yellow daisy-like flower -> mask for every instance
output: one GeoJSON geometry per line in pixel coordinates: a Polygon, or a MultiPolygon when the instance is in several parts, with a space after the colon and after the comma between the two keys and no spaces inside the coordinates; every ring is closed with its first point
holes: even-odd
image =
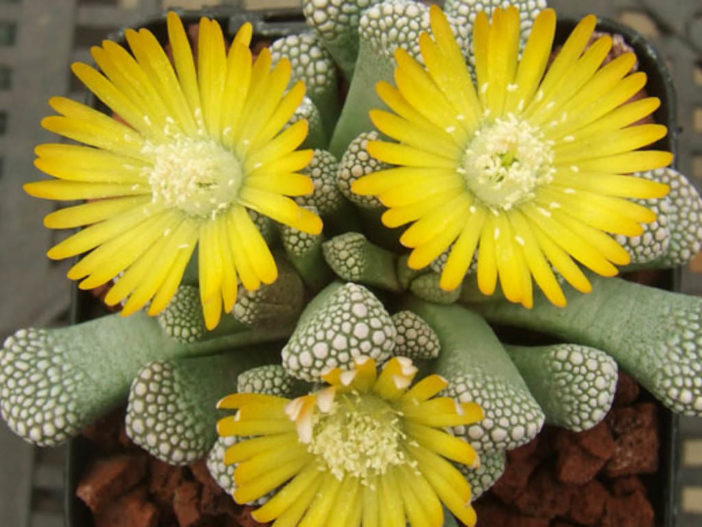
{"type": "Polygon", "coordinates": [[[378,376],[374,359],[363,357],[356,360],[355,368],[346,372],[336,368],[322,377],[330,386],[315,393],[292,400],[276,396],[246,393],[229,395],[220,401],[218,408],[238,409],[236,415],[223,418],[217,423],[218,433],[224,436],[255,436],[234,444],[225,453],[225,464],[238,464],[234,472],[235,500],[240,503],[252,502],[284,484],[253,516],[259,522],[275,521],[274,526],[324,526],[403,527],[408,522],[414,527],[443,525],[442,503],[465,524],[473,526],[477,518],[470,504],[471,489],[463,476],[447,459],[473,467],[478,465],[477,455],[468,443],[447,433],[445,427],[474,423],[483,418],[482,410],[475,403],[459,403],[452,398],[435,396],[448,385],[439,375],[430,375],[410,387],[417,370],[408,358],[396,357],[387,362],[378,376]]]}
{"type": "Polygon", "coordinates": [[[308,125],[303,119],[283,130],[303,98],[305,89],[301,81],[285,92],[290,78],[290,64],[285,58],[271,68],[271,53],[264,48],[254,62],[249,48],[253,26],[243,24],[228,51],[218,22],[204,18],[200,22],[196,61],[180,18],[171,11],[167,23],[172,61],[151,32],[128,30],[125,35],[132,53],[110,40],[90,51],[102,73],[83,63],[74,63],[71,70],[115,114],[114,118],[82,104],[58,96],[49,103],[60,115],[44,118],[42,127],[82,144],[46,144],[36,147],[36,167],[57,179],[25,184],[28,194],[46,199],[90,202],[52,212],[43,221],[48,228],[71,228],[89,226],[49,250],[48,257],[59,260],[93,250],[69,270],[68,276],[86,289],[102,285],[124,272],[104,299],[110,306],[127,299],[121,313],[128,316],[151,301],[148,312],[153,316],[165,308],[176,289],[197,242],[198,248],[200,294],[207,327],[217,326],[223,309],[230,312],[235,302],[238,282],[251,290],[276,281],[278,271],[270,250],[246,210],[252,210],[304,232],[320,233],[322,221],[287,197],[311,194],[314,185],[307,176],[297,173],[311,161],[313,150],[296,150],[306,138],[308,125]]]}
{"type": "Polygon", "coordinates": [[[631,257],[608,233],[636,236],[642,233],[641,224],[653,221],[656,214],[626,198],[656,198],[666,195],[668,186],[626,174],[667,166],[673,158],[669,152],[636,150],[665,137],[666,127],[657,124],[631,125],[656,110],[660,100],[652,97],[626,102],[646,85],[645,73],[630,73],[636,58],[629,52],[602,66],[613,42],[605,35],[588,47],[597,18],[587,15],[577,26],[549,66],[556,22],[554,10],[546,9],[538,15],[520,57],[519,16],[517,8],[495,9],[491,23],[484,12],[476,16],[473,34],[476,88],[446,19],[440,9],[432,5],[430,13],[432,35],[422,34],[419,41],[424,67],[399,48],[395,54],[397,65],[394,77],[397,87],[381,81],[376,92],[392,111],[371,111],[371,119],[379,130],[400,143],[370,142],[367,149],[377,160],[401,166],[373,173],[354,182],[353,191],[362,195],[376,195],[388,208],[382,221],[391,228],[414,222],[402,235],[401,242],[412,249],[408,266],[421,269],[451,248],[439,283],[445,291],[458,287],[477,251],[477,282],[482,293],[492,295],[498,281],[507,300],[532,306],[532,277],[551,302],[562,307],[567,302],[552,268],[576,289],[588,293],[592,286],[574,260],[604,277],[618,274],[615,265],[626,265],[631,257]]]}

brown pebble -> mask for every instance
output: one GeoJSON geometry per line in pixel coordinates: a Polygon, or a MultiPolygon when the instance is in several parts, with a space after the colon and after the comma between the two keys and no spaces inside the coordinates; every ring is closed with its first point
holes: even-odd
{"type": "Polygon", "coordinates": [[[560,483],[550,469],[542,467],[538,469],[530,479],[529,483],[515,500],[514,505],[519,511],[526,515],[541,518],[552,518],[558,515],[565,515],[570,508],[571,496],[571,487],[560,483]]]}
{"type": "Polygon", "coordinates": [[[615,407],[621,407],[630,405],[638,398],[640,391],[638,383],[630,376],[620,370],[619,373],[613,405],[615,407]]]}
{"type": "Polygon", "coordinates": [[[576,435],[566,431],[562,431],[557,437],[556,446],[557,450],[556,469],[557,478],[561,482],[569,484],[582,485],[593,479],[598,472],[605,465],[606,460],[592,455],[579,445],[576,435]]]}
{"type": "Polygon", "coordinates": [[[651,428],[634,429],[619,437],[616,442],[616,451],[605,467],[605,475],[611,478],[629,475],[655,473],[658,469],[659,462],[658,457],[659,442],[656,430],[651,428]]]}
{"type": "Polygon", "coordinates": [[[104,506],[102,510],[94,516],[95,527],[155,527],[159,520],[159,513],[157,507],[146,499],[147,493],[146,486],[142,485],[104,506]]]}
{"type": "Polygon", "coordinates": [[[111,457],[95,460],[81,480],[75,494],[94,512],[101,510],[103,506],[114,501],[136,485],[145,475],[147,458],[143,455],[120,455],[111,457]]]}
{"type": "Polygon", "coordinates": [[[149,490],[154,497],[157,503],[164,505],[168,505],[172,502],[175,489],[180,485],[183,480],[183,468],[170,465],[155,458],[150,458],[149,463],[149,490]]]}
{"type": "Polygon", "coordinates": [[[599,527],[654,527],[654,512],[649,502],[641,491],[636,491],[628,496],[620,497],[609,496],[605,508],[605,512],[599,527]]]}
{"type": "Polygon", "coordinates": [[[612,495],[619,497],[626,496],[635,492],[638,491],[645,493],[645,486],[637,476],[628,476],[612,479],[609,484],[612,495]]]}
{"type": "Polygon", "coordinates": [[[505,503],[512,503],[521,492],[527,484],[530,476],[539,463],[539,459],[532,457],[510,456],[508,452],[509,460],[506,466],[503,474],[494,485],[491,491],[505,503]]]}
{"type": "Polygon", "coordinates": [[[592,480],[585,485],[574,492],[569,513],[569,517],[575,522],[582,525],[589,526],[595,525],[598,520],[602,517],[605,505],[609,496],[607,490],[596,480],[592,480]]]}
{"type": "Polygon", "coordinates": [[[173,500],[173,509],[178,521],[179,527],[194,527],[200,520],[202,516],[199,506],[199,486],[196,482],[184,481],[175,489],[173,500]]]}
{"type": "Polygon", "coordinates": [[[607,415],[606,421],[615,438],[624,433],[637,428],[647,428],[656,426],[657,422],[657,411],[656,406],[652,403],[643,403],[624,408],[615,408],[607,415]]]}
{"type": "Polygon", "coordinates": [[[616,445],[608,426],[604,422],[600,422],[599,424],[587,430],[577,434],[577,442],[585,451],[594,456],[604,460],[611,458],[615,451],[616,445]]]}

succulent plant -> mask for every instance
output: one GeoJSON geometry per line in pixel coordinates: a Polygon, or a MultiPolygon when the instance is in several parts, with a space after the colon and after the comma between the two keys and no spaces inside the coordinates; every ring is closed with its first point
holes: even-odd
{"type": "Polygon", "coordinates": [[[68,274],[85,288],[109,283],[108,304],[126,300],[123,315],[145,307],[159,317],[111,315],[68,328],[19,330],[0,349],[0,411],[13,430],[36,445],[58,444],[128,397],[127,432],[137,444],[168,463],[185,464],[205,455],[213,478],[239,501],[261,505],[254,517],[293,526],[304,517],[310,524],[417,525],[440,524],[446,508],[469,525],[476,521],[469,503],[498,480],[505,467],[505,451],[530,441],[546,423],[578,431],[597,425],[612,404],[618,367],[630,374],[675,412],[701,416],[700,300],[611,278],[621,270],[667,268],[687,263],[702,246],[702,199],[683,175],[668,167],[671,153],[641,149],[664,136],[665,126],[633,124],[659,107],[655,96],[628,102],[646,83],[630,52],[605,63],[613,39],[593,36],[596,18],[586,16],[554,54],[555,14],[540,1],[447,0],[444,11],[412,0],[305,0],[302,8],[310,29],[276,39],[252,58],[252,25],[239,27],[228,51],[218,22],[202,19],[195,53],[176,14],[167,16],[172,62],[148,30],[126,32],[129,51],[111,42],[92,50],[102,73],[82,64],[73,70],[117,115],[110,116],[61,98],[51,102],[60,115],[47,118],[45,127],[86,145],[41,145],[36,166],[57,179],[29,184],[26,191],[41,198],[90,201],[51,213],[44,221],[50,228],[88,227],[50,251],[51,258],[90,252],[68,274]],[[530,347],[507,344],[502,325],[536,329],[562,342],[530,347]],[[215,403],[236,413],[223,418],[215,403]]]}

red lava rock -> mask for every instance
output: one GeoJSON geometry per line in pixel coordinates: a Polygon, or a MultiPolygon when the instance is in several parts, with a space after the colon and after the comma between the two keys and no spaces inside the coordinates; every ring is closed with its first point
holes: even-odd
{"type": "Polygon", "coordinates": [[[615,407],[620,407],[627,406],[633,403],[637,398],[639,396],[640,390],[638,383],[630,376],[620,370],[619,373],[613,405],[615,407]]]}
{"type": "Polygon", "coordinates": [[[577,434],[577,442],[582,448],[590,454],[600,459],[607,460],[611,458],[615,451],[616,445],[611,433],[605,422],[600,422],[599,424],[587,430],[577,434]]]}
{"type": "Polygon", "coordinates": [[[609,494],[602,484],[595,480],[592,480],[583,487],[574,492],[569,513],[570,519],[579,524],[589,526],[594,525],[602,516],[609,494]]]}
{"type": "Polygon", "coordinates": [[[136,485],[145,475],[147,458],[143,455],[118,455],[111,457],[96,460],[84,476],[78,486],[76,494],[94,513],[100,511],[105,505],[114,501],[136,485]]]}
{"type": "Polygon", "coordinates": [[[615,439],[619,436],[634,429],[653,427],[657,425],[657,411],[656,406],[652,403],[641,403],[636,405],[624,408],[614,408],[607,417],[606,421],[615,437],[615,439]]]}
{"type": "Polygon", "coordinates": [[[635,406],[613,410],[607,418],[607,423],[614,434],[616,446],[614,454],[607,464],[605,474],[609,477],[615,477],[645,473],[652,473],[658,470],[658,456],[659,442],[657,428],[657,408],[651,403],[642,403],[635,406]]]}
{"type": "Polygon", "coordinates": [[[654,512],[643,492],[636,491],[628,496],[620,497],[611,496],[606,503],[605,511],[600,527],[654,527],[654,512]]]}
{"type": "Polygon", "coordinates": [[[645,494],[645,486],[637,476],[630,476],[626,477],[622,477],[610,480],[610,490],[612,494],[617,497],[627,496],[637,491],[639,491],[645,494]]]}
{"type": "Polygon", "coordinates": [[[202,516],[199,506],[199,486],[196,482],[184,481],[175,489],[173,500],[173,509],[177,518],[179,527],[194,527],[200,520],[202,516]]]}
{"type": "Polygon", "coordinates": [[[146,486],[142,485],[106,505],[94,517],[95,527],[156,527],[159,519],[159,511],[155,505],[147,501],[146,496],[146,486]]]}
{"type": "Polygon", "coordinates": [[[605,474],[609,477],[615,477],[638,474],[655,473],[658,469],[658,453],[659,445],[658,436],[655,429],[646,428],[631,431],[618,438],[614,456],[610,459],[605,468],[605,474]]]}
{"type": "Polygon", "coordinates": [[[521,492],[527,484],[530,476],[540,462],[539,458],[523,456],[520,451],[515,455],[508,451],[509,461],[506,467],[504,473],[492,488],[493,493],[505,503],[512,503],[521,492]]]}
{"type": "Polygon", "coordinates": [[[577,436],[571,432],[566,431],[562,431],[557,435],[556,444],[557,457],[556,464],[556,473],[559,481],[570,484],[582,485],[593,479],[607,461],[599,457],[592,455],[578,444],[577,436]]]}
{"type": "Polygon", "coordinates": [[[526,515],[541,518],[552,518],[558,515],[565,515],[570,508],[571,496],[571,487],[562,484],[557,481],[552,471],[543,467],[538,469],[530,479],[529,483],[515,500],[514,504],[519,511],[526,515]]]}
{"type": "Polygon", "coordinates": [[[526,444],[506,452],[510,462],[515,462],[522,461],[526,459],[530,459],[535,456],[539,448],[540,439],[538,436],[526,444]]]}
{"type": "Polygon", "coordinates": [[[154,497],[157,503],[164,505],[170,504],[172,502],[175,490],[180,485],[183,480],[183,469],[180,467],[173,466],[154,458],[150,458],[149,463],[149,470],[150,474],[149,481],[149,491],[154,497]]]}

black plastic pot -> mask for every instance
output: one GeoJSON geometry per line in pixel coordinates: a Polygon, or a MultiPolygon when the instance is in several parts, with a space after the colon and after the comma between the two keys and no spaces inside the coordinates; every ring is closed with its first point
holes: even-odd
{"type": "MultiPolygon", "coordinates": [[[[657,143],[654,147],[675,152],[678,132],[676,120],[676,100],[671,76],[662,57],[642,36],[628,27],[607,19],[599,19],[598,30],[623,35],[628,43],[635,49],[639,62],[639,68],[648,74],[648,82],[646,88],[649,94],[660,98],[662,104],[655,114],[655,120],[668,126],[668,136],[657,143]]],[[[657,523],[665,527],[675,527],[678,510],[678,499],[675,485],[679,461],[678,418],[661,405],[659,414],[661,439],[660,466],[658,473],[648,479],[649,494],[656,512],[657,523]]],[[[306,27],[304,19],[298,10],[278,10],[245,12],[229,7],[224,6],[200,11],[178,11],[185,24],[196,23],[202,15],[216,19],[231,38],[241,24],[247,21],[254,25],[254,42],[265,40],[303,31],[306,27]]],[[[74,494],[81,476],[95,454],[95,450],[90,441],[80,437],[70,441],[67,455],[65,481],[65,523],[67,527],[93,527],[91,512],[74,494]]],[[[106,314],[105,309],[87,292],[75,287],[72,301],[72,322],[77,323],[106,314]]],[[[159,40],[166,41],[165,14],[140,25],[151,30],[159,40]]],[[[679,274],[676,270],[661,273],[660,287],[670,290],[679,290],[679,274]]],[[[577,23],[576,19],[563,18],[558,21],[556,41],[563,41],[577,23]]],[[[123,42],[123,31],[107,36],[112,40],[123,42]]],[[[95,107],[101,106],[93,100],[95,107]]]]}

